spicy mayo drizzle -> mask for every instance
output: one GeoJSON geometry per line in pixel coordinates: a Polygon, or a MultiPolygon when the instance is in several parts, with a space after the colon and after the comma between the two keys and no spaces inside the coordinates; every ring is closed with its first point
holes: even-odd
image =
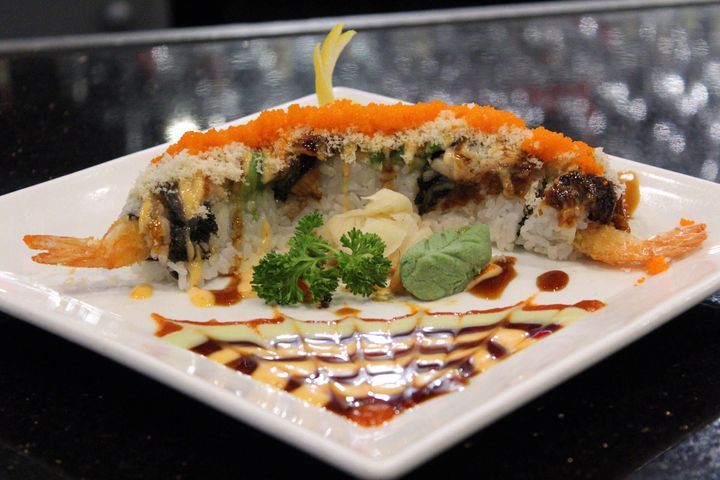
{"type": "Polygon", "coordinates": [[[153,289],[152,285],[145,283],[136,286],[132,289],[130,293],[130,297],[135,300],[139,300],[146,299],[151,297],[153,293],[153,289]]]}

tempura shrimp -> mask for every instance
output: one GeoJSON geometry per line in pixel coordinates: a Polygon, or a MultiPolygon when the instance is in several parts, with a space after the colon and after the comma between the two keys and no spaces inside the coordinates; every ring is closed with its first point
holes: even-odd
{"type": "Polygon", "coordinates": [[[81,238],[45,235],[26,235],[23,239],[27,246],[33,249],[46,251],[34,256],[33,260],[38,263],[76,267],[104,268],[111,269],[127,266],[144,260],[149,257],[150,250],[139,228],[137,219],[129,216],[123,216],[112,224],[105,235],[99,240],[92,237],[81,238]]]}
{"type": "Polygon", "coordinates": [[[594,224],[584,230],[578,230],[575,237],[574,245],[577,250],[595,260],[605,263],[618,266],[633,266],[645,264],[655,257],[662,257],[666,259],[678,257],[698,248],[707,237],[705,224],[684,225],[644,240],[638,238],[631,234],[608,225],[598,225],[594,224]]]}

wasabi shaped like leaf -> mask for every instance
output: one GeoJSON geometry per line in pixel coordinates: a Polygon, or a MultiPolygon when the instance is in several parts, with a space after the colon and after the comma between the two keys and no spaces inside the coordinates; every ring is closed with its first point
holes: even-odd
{"type": "Polygon", "coordinates": [[[413,295],[421,300],[434,300],[463,291],[470,281],[491,259],[491,242],[488,227],[481,224],[438,232],[410,247],[400,259],[400,276],[403,286],[413,295]]]}

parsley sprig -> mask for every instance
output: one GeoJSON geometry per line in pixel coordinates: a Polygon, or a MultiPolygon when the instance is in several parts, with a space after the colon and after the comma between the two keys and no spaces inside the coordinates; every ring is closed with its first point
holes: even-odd
{"type": "Polygon", "coordinates": [[[274,302],[281,305],[301,303],[316,303],[325,305],[329,303],[341,280],[350,292],[364,296],[370,296],[376,288],[385,286],[390,272],[391,262],[383,256],[385,244],[377,234],[366,233],[354,228],[340,237],[340,243],[346,250],[332,247],[329,243],[315,234],[315,230],[323,225],[324,221],[319,211],[301,217],[297,225],[293,236],[289,241],[289,252],[282,254],[274,251],[267,254],[254,269],[254,274],[251,284],[254,291],[268,303],[274,302]]]}

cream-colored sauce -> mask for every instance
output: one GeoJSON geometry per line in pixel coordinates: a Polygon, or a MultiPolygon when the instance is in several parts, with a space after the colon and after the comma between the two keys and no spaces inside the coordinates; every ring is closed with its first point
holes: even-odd
{"type": "Polygon", "coordinates": [[[151,297],[153,293],[153,288],[151,284],[143,283],[145,284],[140,284],[136,286],[131,290],[130,294],[130,298],[137,300],[146,299],[151,297]]]}
{"type": "Polygon", "coordinates": [[[289,374],[281,368],[279,368],[271,363],[262,362],[253,373],[253,378],[273,387],[280,389],[284,388],[289,378],[289,374]]]}
{"type": "Polygon", "coordinates": [[[261,234],[262,236],[261,244],[257,254],[258,258],[262,258],[268,250],[270,244],[272,233],[271,226],[269,222],[265,219],[263,219],[262,228],[261,234]]]}
{"type": "Polygon", "coordinates": [[[351,170],[351,164],[347,162],[342,162],[342,202],[343,212],[347,212],[350,208],[349,189],[350,178],[351,170]]]}
{"type": "Polygon", "coordinates": [[[199,286],[202,281],[203,277],[202,263],[202,259],[200,255],[194,256],[193,260],[187,264],[188,272],[188,286],[193,287],[199,286]]]}
{"type": "Polygon", "coordinates": [[[640,188],[638,176],[634,171],[622,171],[618,173],[618,178],[626,187],[624,196],[625,206],[628,215],[632,216],[638,205],[640,200],[640,188]]]}
{"type": "Polygon", "coordinates": [[[178,192],[182,205],[185,218],[189,219],[198,214],[205,196],[206,184],[204,175],[198,171],[193,177],[181,179],[178,183],[178,192]]]}
{"type": "Polygon", "coordinates": [[[185,243],[187,259],[188,261],[192,261],[194,259],[195,255],[195,248],[189,236],[189,232],[185,232],[185,243]]]}
{"type": "MultiPolygon", "coordinates": [[[[287,389],[294,395],[316,405],[327,405],[332,396],[342,399],[362,399],[411,394],[442,380],[450,391],[462,388],[467,378],[469,367],[472,374],[484,371],[502,359],[538,341],[530,332],[551,325],[558,328],[587,315],[588,311],[571,305],[554,308],[534,308],[525,304],[484,312],[469,312],[465,314],[414,312],[405,316],[387,320],[362,319],[354,316],[328,321],[302,321],[277,315],[275,319],[219,324],[201,324],[170,320],[179,329],[162,337],[184,348],[193,348],[211,341],[221,348],[209,355],[211,359],[229,365],[241,357],[248,359],[255,365],[250,374],[255,379],[279,389],[287,389]],[[538,325],[530,330],[527,324],[538,325]]],[[[204,290],[193,289],[199,296],[204,290]]]]}
{"type": "Polygon", "coordinates": [[[145,197],[138,213],[138,228],[140,233],[144,235],[146,239],[150,240],[151,246],[151,255],[155,257],[167,255],[168,243],[166,240],[169,236],[169,221],[165,216],[163,205],[152,195],[145,197]]]}
{"type": "Polygon", "coordinates": [[[233,213],[232,220],[232,224],[231,237],[234,245],[238,250],[242,250],[242,243],[244,227],[242,209],[238,208],[233,213]]]}
{"type": "Polygon", "coordinates": [[[227,364],[239,358],[241,356],[237,351],[230,348],[225,348],[209,355],[208,354],[208,358],[219,363],[223,364],[227,364]]]}
{"type": "Polygon", "coordinates": [[[317,406],[324,406],[329,403],[330,399],[331,399],[327,388],[317,385],[309,383],[303,383],[300,387],[292,391],[292,394],[304,401],[317,406]]]}
{"type": "Polygon", "coordinates": [[[411,141],[407,141],[404,145],[404,152],[402,156],[403,160],[406,165],[410,165],[415,158],[417,151],[419,145],[415,142],[411,141]]]}
{"type": "Polygon", "coordinates": [[[152,196],[148,196],[144,198],[141,206],[138,217],[138,228],[141,233],[145,233],[151,220],[151,212],[153,208],[153,201],[152,196]]]}
{"type": "Polygon", "coordinates": [[[191,287],[188,291],[188,294],[192,304],[197,307],[205,308],[207,307],[211,307],[215,305],[215,299],[213,293],[207,290],[195,287],[191,287]]]}
{"type": "Polygon", "coordinates": [[[381,171],[379,176],[381,184],[383,188],[392,190],[396,190],[396,180],[397,172],[393,166],[384,165],[381,171]]]}

